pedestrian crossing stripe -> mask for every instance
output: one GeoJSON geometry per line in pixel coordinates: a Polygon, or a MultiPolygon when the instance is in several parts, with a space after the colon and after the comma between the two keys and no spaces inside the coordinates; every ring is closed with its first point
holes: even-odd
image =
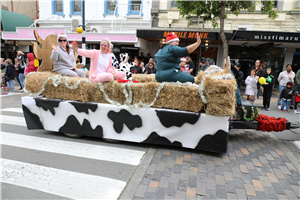
{"type": "Polygon", "coordinates": [[[1,182],[15,185],[32,189],[44,192],[61,196],[66,198],[77,199],[117,199],[120,194],[126,185],[126,182],[109,178],[75,172],[52,168],[39,165],[32,164],[6,159],[2,159],[2,165],[1,182]]]}
{"type": "Polygon", "coordinates": [[[86,158],[99,160],[113,162],[121,163],[135,166],[139,164],[145,152],[143,151],[127,149],[115,147],[111,147],[98,145],[75,142],[65,141],[60,140],[43,138],[31,136],[27,136],[19,134],[15,134],[7,132],[2,132],[2,144],[5,145],[35,150],[48,152],[66,155],[86,158]]]}
{"type": "Polygon", "coordinates": [[[23,112],[22,108],[4,108],[6,109],[1,109],[1,112],[5,111],[10,112],[23,113],[23,112]]]}
{"type": "Polygon", "coordinates": [[[12,125],[25,126],[27,127],[26,122],[24,117],[9,116],[7,115],[1,115],[1,123],[8,124],[12,125]]]}

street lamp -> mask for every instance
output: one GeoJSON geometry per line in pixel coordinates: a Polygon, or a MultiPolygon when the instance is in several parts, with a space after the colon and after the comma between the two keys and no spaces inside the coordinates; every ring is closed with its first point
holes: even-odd
{"type": "MultiPolygon", "coordinates": [[[[76,30],[80,35],[82,32],[82,49],[86,49],[86,45],[85,32],[85,1],[82,1],[82,25],[78,26],[76,30]]],[[[82,57],[82,63],[85,67],[86,61],[86,57],[82,57]]]]}

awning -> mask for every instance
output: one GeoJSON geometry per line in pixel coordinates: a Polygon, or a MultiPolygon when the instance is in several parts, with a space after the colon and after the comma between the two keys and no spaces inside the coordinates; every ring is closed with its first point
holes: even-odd
{"type": "Polygon", "coordinates": [[[3,29],[3,31],[11,31],[15,32],[16,31],[16,27],[29,27],[32,23],[33,25],[33,20],[27,16],[25,15],[1,9],[1,21],[3,29]]]}

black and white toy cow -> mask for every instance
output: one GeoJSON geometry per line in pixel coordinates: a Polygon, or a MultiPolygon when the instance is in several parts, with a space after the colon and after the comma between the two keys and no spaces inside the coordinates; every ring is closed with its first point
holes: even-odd
{"type": "Polygon", "coordinates": [[[119,70],[125,72],[126,74],[126,79],[127,79],[131,80],[132,72],[131,74],[130,69],[133,65],[134,67],[134,63],[133,62],[129,63],[128,64],[128,60],[129,58],[128,53],[121,53],[120,56],[120,62],[119,66],[120,66],[119,70]]]}
{"type": "Polygon", "coordinates": [[[131,108],[124,106],[119,107],[111,104],[93,103],[87,103],[40,98],[26,96],[22,98],[22,107],[28,129],[46,129],[44,130],[66,133],[79,134],[89,136],[125,141],[175,146],[216,152],[221,153],[225,153],[227,149],[228,131],[229,128],[228,117],[213,116],[202,113],[179,111],[167,109],[147,108],[131,108]]]}

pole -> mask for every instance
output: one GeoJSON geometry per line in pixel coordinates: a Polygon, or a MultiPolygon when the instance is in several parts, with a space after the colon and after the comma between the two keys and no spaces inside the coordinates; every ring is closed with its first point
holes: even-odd
{"type": "MultiPolygon", "coordinates": [[[[82,37],[82,49],[86,49],[86,45],[85,30],[85,1],[82,1],[82,26],[83,30],[82,37]]],[[[82,63],[85,67],[86,63],[86,57],[82,57],[82,63]]]]}

